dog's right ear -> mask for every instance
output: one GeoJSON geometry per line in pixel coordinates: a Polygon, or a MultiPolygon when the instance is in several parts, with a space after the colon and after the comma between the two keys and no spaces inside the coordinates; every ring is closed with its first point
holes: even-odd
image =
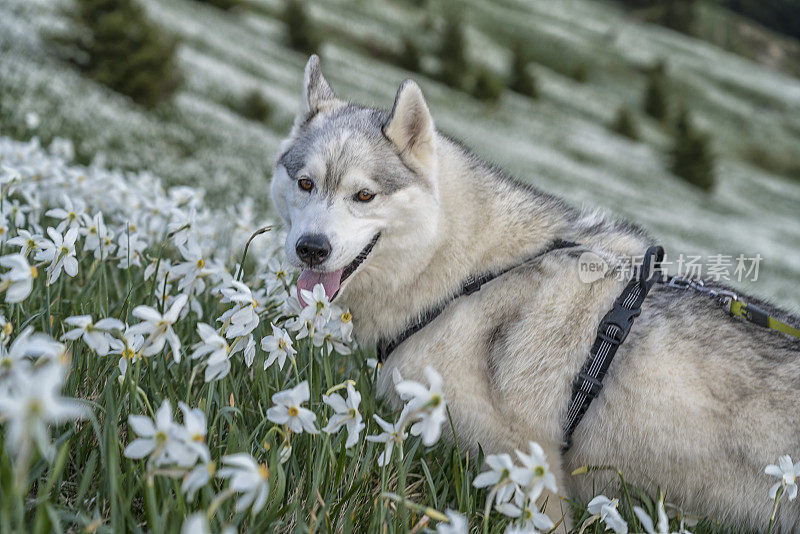
{"type": "Polygon", "coordinates": [[[389,119],[383,128],[383,133],[397,148],[401,158],[411,165],[428,169],[432,167],[435,156],[435,133],[433,120],[419,85],[410,79],[404,82],[398,90],[393,108],[389,119]]]}
{"type": "Polygon", "coordinates": [[[296,123],[300,123],[304,122],[317,113],[324,107],[337,103],[338,101],[333,91],[327,81],[324,77],[321,70],[319,57],[314,53],[309,59],[305,67],[301,108],[296,123]]]}

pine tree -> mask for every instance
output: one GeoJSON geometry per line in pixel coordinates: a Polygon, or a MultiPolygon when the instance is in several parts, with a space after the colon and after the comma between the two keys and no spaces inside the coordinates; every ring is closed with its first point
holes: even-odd
{"type": "Polygon", "coordinates": [[[629,108],[625,107],[621,107],[618,111],[614,121],[611,126],[611,129],[621,135],[637,141],[639,137],[638,129],[633,114],[629,108]]]}
{"type": "Polygon", "coordinates": [[[253,89],[247,93],[241,103],[236,110],[244,117],[253,121],[265,123],[269,120],[272,115],[273,110],[271,105],[263,96],[260,91],[253,89]]]}
{"type": "Polygon", "coordinates": [[[403,40],[403,49],[397,56],[396,64],[403,69],[414,72],[421,72],[421,54],[419,49],[413,39],[406,35],[403,40]]]}
{"type": "Polygon", "coordinates": [[[309,55],[318,52],[320,45],[320,41],[316,29],[307,14],[303,5],[300,0],[288,0],[283,15],[283,19],[287,27],[289,44],[291,48],[309,55]]]}
{"type": "Polygon", "coordinates": [[[466,86],[467,75],[469,71],[469,66],[466,53],[466,41],[460,19],[455,16],[449,16],[441,41],[439,53],[439,57],[442,63],[441,72],[441,78],[444,83],[456,89],[464,90],[466,86]]]}
{"type": "Polygon", "coordinates": [[[74,8],[68,13],[74,24],[72,33],[56,38],[61,44],[65,44],[68,56],[86,75],[118,92],[127,95],[140,104],[151,107],[170,99],[182,81],[176,66],[175,54],[177,41],[163,33],[161,29],[149,20],[142,7],[133,0],[75,0],[74,8]]]}
{"type": "Polygon", "coordinates": [[[667,27],[683,33],[691,35],[694,29],[695,21],[695,0],[666,0],[663,4],[662,24],[667,27]]]}
{"type": "Polygon", "coordinates": [[[509,88],[516,93],[532,98],[537,98],[539,95],[535,78],[528,68],[528,59],[523,44],[519,41],[515,41],[512,50],[512,62],[510,70],[511,72],[509,84],[509,88]]]}
{"type": "Polygon", "coordinates": [[[480,69],[476,75],[473,87],[471,93],[473,97],[484,102],[492,104],[496,103],[502,95],[504,88],[502,81],[495,75],[487,69],[480,69]]]}
{"type": "Polygon", "coordinates": [[[712,151],[710,136],[695,129],[688,112],[684,109],[680,114],[675,129],[672,153],[672,172],[701,189],[708,191],[713,187],[715,178],[714,171],[714,159],[712,151]]]}
{"type": "Polygon", "coordinates": [[[228,10],[232,9],[241,5],[241,0],[196,0],[200,2],[206,3],[223,10],[228,10]]]}
{"type": "Polygon", "coordinates": [[[662,121],[667,118],[669,110],[666,87],[666,68],[664,62],[659,62],[648,74],[647,86],[645,91],[644,108],[646,113],[657,120],[662,121]]]}

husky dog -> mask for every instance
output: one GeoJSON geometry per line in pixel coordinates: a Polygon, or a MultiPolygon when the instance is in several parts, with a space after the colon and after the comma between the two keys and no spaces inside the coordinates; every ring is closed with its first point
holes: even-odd
{"type": "MultiPolygon", "coordinates": [[[[615,466],[628,481],[654,494],[660,486],[669,501],[690,513],[756,529],[765,529],[772,507],[767,492],[774,481],[763,469],[784,453],[800,458],[800,343],[795,339],[731,317],[705,295],[657,284],[644,303],[642,313],[614,359],[601,391],[578,426],[571,447],[563,454],[565,417],[575,379],[596,336],[598,325],[627,282],[614,274],[631,256],[641,256],[652,240],[634,225],[578,212],[560,200],[521,183],[476,157],[459,143],[437,132],[420,87],[410,80],[401,84],[391,111],[351,104],[335,97],[314,55],[306,65],[301,109],[276,164],[271,187],[273,201],[288,228],[286,255],[302,271],[297,289],[323,284],[328,296],[353,311],[355,335],[362,346],[395,337],[427,311],[449,301],[442,314],[393,350],[381,371],[380,390],[393,398],[393,370],[408,378],[421,380],[426,365],[441,373],[459,444],[492,453],[526,450],[529,440],[542,445],[557,480],[559,496],[548,495],[546,513],[564,530],[572,525],[564,497],[591,499],[593,488],[613,495],[615,473],[570,476],[571,471],[586,465],[615,466]],[[611,269],[592,283],[582,282],[578,269],[580,254],[589,251],[604,259],[611,269]],[[473,294],[452,300],[468,277],[515,267],[473,294]],[[580,244],[541,254],[557,239],[580,244]]],[[[776,527],[785,532],[800,528],[800,500],[782,504],[776,527]]],[[[797,323],[797,318],[768,307],[776,318],[797,323]]]]}

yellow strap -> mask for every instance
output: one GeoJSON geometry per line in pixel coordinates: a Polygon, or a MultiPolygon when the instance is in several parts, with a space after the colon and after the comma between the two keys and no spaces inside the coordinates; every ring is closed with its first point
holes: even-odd
{"type": "MultiPolygon", "coordinates": [[[[757,308],[753,310],[748,310],[748,305],[740,300],[730,300],[730,306],[729,310],[731,314],[741,317],[749,321],[792,336],[800,338],[800,330],[790,325],[776,319],[770,315],[766,315],[766,324],[754,318],[754,312],[765,313],[757,308]]],[[[755,308],[755,306],[750,307],[755,308]]]]}

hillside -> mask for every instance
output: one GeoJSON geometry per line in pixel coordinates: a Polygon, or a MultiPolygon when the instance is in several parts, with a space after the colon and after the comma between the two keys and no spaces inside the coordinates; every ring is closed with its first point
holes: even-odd
{"type": "MultiPolygon", "coordinates": [[[[517,176],[586,208],[603,207],[642,224],[671,252],[763,256],[757,283],[737,285],[795,307],[800,300],[796,266],[800,264],[800,179],[800,81],[703,42],[655,25],[634,21],[615,5],[587,0],[462,2],[471,59],[505,77],[513,38],[523,40],[534,62],[530,67],[539,82],[541,97],[535,101],[506,91],[497,106],[487,106],[424,75],[412,74],[420,81],[440,129],[462,139],[479,154],[501,165],[517,176]],[[700,126],[711,134],[717,158],[717,188],[709,195],[700,193],[668,172],[669,130],[640,112],[647,70],[660,59],[666,59],[672,107],[687,106],[700,126]],[[631,108],[641,131],[641,143],[616,135],[607,128],[622,105],[631,108]]],[[[86,163],[99,156],[109,166],[150,171],[167,182],[200,185],[221,205],[243,196],[253,197],[257,209],[267,209],[270,166],[296,110],[305,56],[287,48],[280,0],[250,0],[241,8],[227,13],[193,0],[144,0],[151,17],[180,37],[179,62],[187,80],[172,106],[149,112],[85,78],[53,56],[44,36],[63,27],[62,3],[48,0],[6,0],[0,7],[0,132],[22,139],[37,133],[45,142],[58,134],[74,140],[79,161],[86,163]],[[231,110],[254,88],[261,92],[276,110],[268,124],[249,121],[231,110]],[[25,116],[34,111],[42,122],[35,128],[26,127],[25,116]]],[[[339,95],[354,101],[388,107],[400,82],[410,74],[367,53],[370,44],[398,51],[405,35],[413,35],[424,51],[423,66],[432,71],[437,63],[434,53],[447,8],[431,1],[427,13],[409,1],[311,1],[311,17],[321,29],[323,68],[339,95]]]]}

